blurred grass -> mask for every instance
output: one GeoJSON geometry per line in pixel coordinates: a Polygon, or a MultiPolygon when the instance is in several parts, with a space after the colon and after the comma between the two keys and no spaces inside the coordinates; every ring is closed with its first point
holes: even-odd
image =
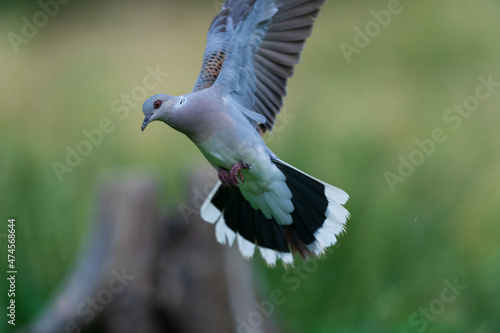
{"type": "MultiPolygon", "coordinates": [[[[352,196],[347,205],[352,217],[338,244],[308,273],[298,260],[296,270],[266,269],[259,258],[255,261],[264,300],[274,288],[282,290],[287,300],[272,313],[290,332],[416,332],[421,326],[409,323],[410,316],[440,297],[445,279],[467,285],[467,289],[427,326],[426,332],[499,332],[500,294],[499,196],[500,180],[499,90],[454,131],[442,118],[444,111],[473,93],[480,75],[500,80],[498,32],[500,3],[493,0],[471,2],[446,0],[438,2],[403,1],[403,9],[348,65],[338,45],[342,42],[353,44],[354,26],[362,27],[373,19],[369,11],[386,9],[387,1],[329,1],[323,9],[289,86],[285,103],[286,113],[293,116],[283,128],[267,137],[271,148],[281,158],[313,175],[346,190],[352,196]],[[406,158],[416,147],[414,141],[428,138],[434,128],[443,128],[449,137],[392,193],[384,177],[385,171],[397,172],[399,154],[406,158]]],[[[110,109],[113,101],[142,83],[146,66],[159,67],[170,75],[150,95],[161,92],[180,94],[190,91],[201,65],[206,30],[216,11],[212,2],[196,4],[151,1],[140,3],[111,1],[97,4],[69,3],[15,55],[6,37],[0,41],[0,65],[2,71],[0,109],[0,182],[1,234],[6,232],[6,218],[17,218],[17,324],[30,322],[56,291],[84,239],[95,205],[93,195],[99,175],[105,170],[132,168],[156,175],[162,184],[165,206],[175,210],[185,193],[185,178],[194,166],[206,163],[195,147],[185,138],[161,124],[153,124],[145,134],[140,132],[142,100],[123,120],[110,109]],[[103,118],[111,119],[115,127],[81,164],[59,182],[50,164],[55,161],[64,163],[67,145],[74,148],[84,137],[81,131],[95,129],[103,118]]],[[[5,37],[9,31],[20,33],[22,16],[32,16],[33,11],[12,11],[0,14],[0,29],[5,37]]],[[[4,277],[0,283],[1,290],[7,290],[4,277]]],[[[2,319],[0,332],[8,328],[2,319]]],[[[0,243],[1,253],[5,253],[5,242],[0,243]]]]}

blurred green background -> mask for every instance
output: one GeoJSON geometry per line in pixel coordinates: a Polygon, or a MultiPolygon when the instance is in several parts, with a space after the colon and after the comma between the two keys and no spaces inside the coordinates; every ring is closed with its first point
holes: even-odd
{"type": "MultiPolygon", "coordinates": [[[[267,269],[260,258],[254,260],[261,296],[265,300],[275,288],[283,291],[286,301],[272,314],[284,329],[293,332],[500,332],[500,129],[500,86],[492,87],[489,96],[473,106],[479,76],[500,83],[500,46],[498,42],[500,2],[493,0],[404,1],[385,27],[377,23],[371,11],[386,10],[392,1],[329,1],[322,10],[293,77],[289,82],[283,121],[278,121],[276,131],[266,138],[271,149],[284,160],[309,173],[347,191],[352,197],[346,205],[352,216],[347,225],[347,231],[321,261],[313,261],[306,267],[298,260],[295,269],[267,269]],[[347,62],[340,45],[361,46],[356,28],[372,28],[367,47],[358,47],[347,62]],[[418,164],[391,187],[386,178],[388,171],[396,175],[402,159],[418,164]],[[447,282],[462,286],[451,303],[442,302],[447,282]],[[430,140],[435,129],[442,129],[447,139],[431,148],[430,140]],[[471,110],[458,114],[447,110],[466,102],[471,110]],[[414,140],[428,143],[426,155],[414,140]]],[[[175,210],[186,194],[186,178],[196,165],[209,165],[191,142],[163,124],[153,123],[145,134],[140,132],[142,99],[134,99],[120,112],[114,112],[124,93],[130,95],[148,73],[147,66],[168,73],[155,89],[147,91],[147,97],[156,93],[183,94],[190,91],[201,66],[207,28],[220,5],[220,1],[136,1],[68,2],[27,40],[14,46],[10,32],[22,37],[23,17],[31,18],[41,9],[38,4],[2,3],[0,17],[0,94],[0,242],[0,291],[1,309],[0,331],[6,331],[6,238],[8,217],[17,219],[17,325],[29,323],[43,309],[71,266],[95,212],[94,194],[99,175],[105,170],[134,169],[153,174],[161,180],[165,206],[175,210]],[[113,129],[70,171],[57,176],[52,163],[66,164],[67,146],[74,150],[85,137],[82,131],[96,129],[104,118],[110,119],[113,129]]]]}

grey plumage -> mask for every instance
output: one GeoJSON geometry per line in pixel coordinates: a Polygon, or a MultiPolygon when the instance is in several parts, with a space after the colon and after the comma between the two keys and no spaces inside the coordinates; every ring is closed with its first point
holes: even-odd
{"type": "Polygon", "coordinates": [[[207,222],[216,223],[216,237],[221,242],[231,244],[236,240],[244,257],[252,257],[256,245],[268,264],[274,264],[277,258],[288,264],[293,262],[293,252],[304,256],[323,253],[325,247],[334,243],[349,214],[342,206],[349,198],[345,192],[318,180],[286,164],[268,149],[261,137],[262,132],[272,129],[286,92],[286,83],[300,59],[300,52],[324,1],[290,0],[252,0],[243,1],[227,0],[209,28],[202,69],[191,93],[181,96],[156,95],[149,98],[142,107],[145,115],[142,130],[152,121],[160,120],[188,136],[197,146],[214,168],[218,169],[220,181],[202,206],[201,215],[207,222]]]}

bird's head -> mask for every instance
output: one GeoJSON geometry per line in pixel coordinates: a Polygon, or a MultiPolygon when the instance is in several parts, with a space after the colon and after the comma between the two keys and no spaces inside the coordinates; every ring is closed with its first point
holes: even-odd
{"type": "Polygon", "coordinates": [[[170,125],[172,125],[169,121],[175,113],[181,109],[185,102],[185,96],[171,96],[163,94],[158,94],[149,98],[144,102],[143,107],[143,112],[145,116],[144,120],[142,124],[141,129],[143,131],[149,123],[158,120],[162,121],[170,125]]]}

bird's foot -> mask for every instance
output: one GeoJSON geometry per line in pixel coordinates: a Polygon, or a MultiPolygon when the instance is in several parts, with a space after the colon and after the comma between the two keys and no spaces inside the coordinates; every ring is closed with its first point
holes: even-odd
{"type": "Polygon", "coordinates": [[[218,170],[218,177],[224,187],[229,187],[229,189],[232,185],[230,174],[228,170],[224,168],[220,167],[218,170]]]}
{"type": "Polygon", "coordinates": [[[232,167],[229,171],[227,169],[220,167],[218,170],[218,177],[224,187],[239,187],[239,185],[244,183],[244,179],[242,173],[242,169],[249,169],[249,167],[246,163],[240,162],[232,167]]]}
{"type": "Polygon", "coordinates": [[[242,169],[248,169],[250,168],[248,164],[241,162],[239,162],[233,166],[229,172],[231,180],[234,186],[238,187],[239,185],[240,180],[243,185],[244,183],[244,179],[242,173],[242,169]]]}

